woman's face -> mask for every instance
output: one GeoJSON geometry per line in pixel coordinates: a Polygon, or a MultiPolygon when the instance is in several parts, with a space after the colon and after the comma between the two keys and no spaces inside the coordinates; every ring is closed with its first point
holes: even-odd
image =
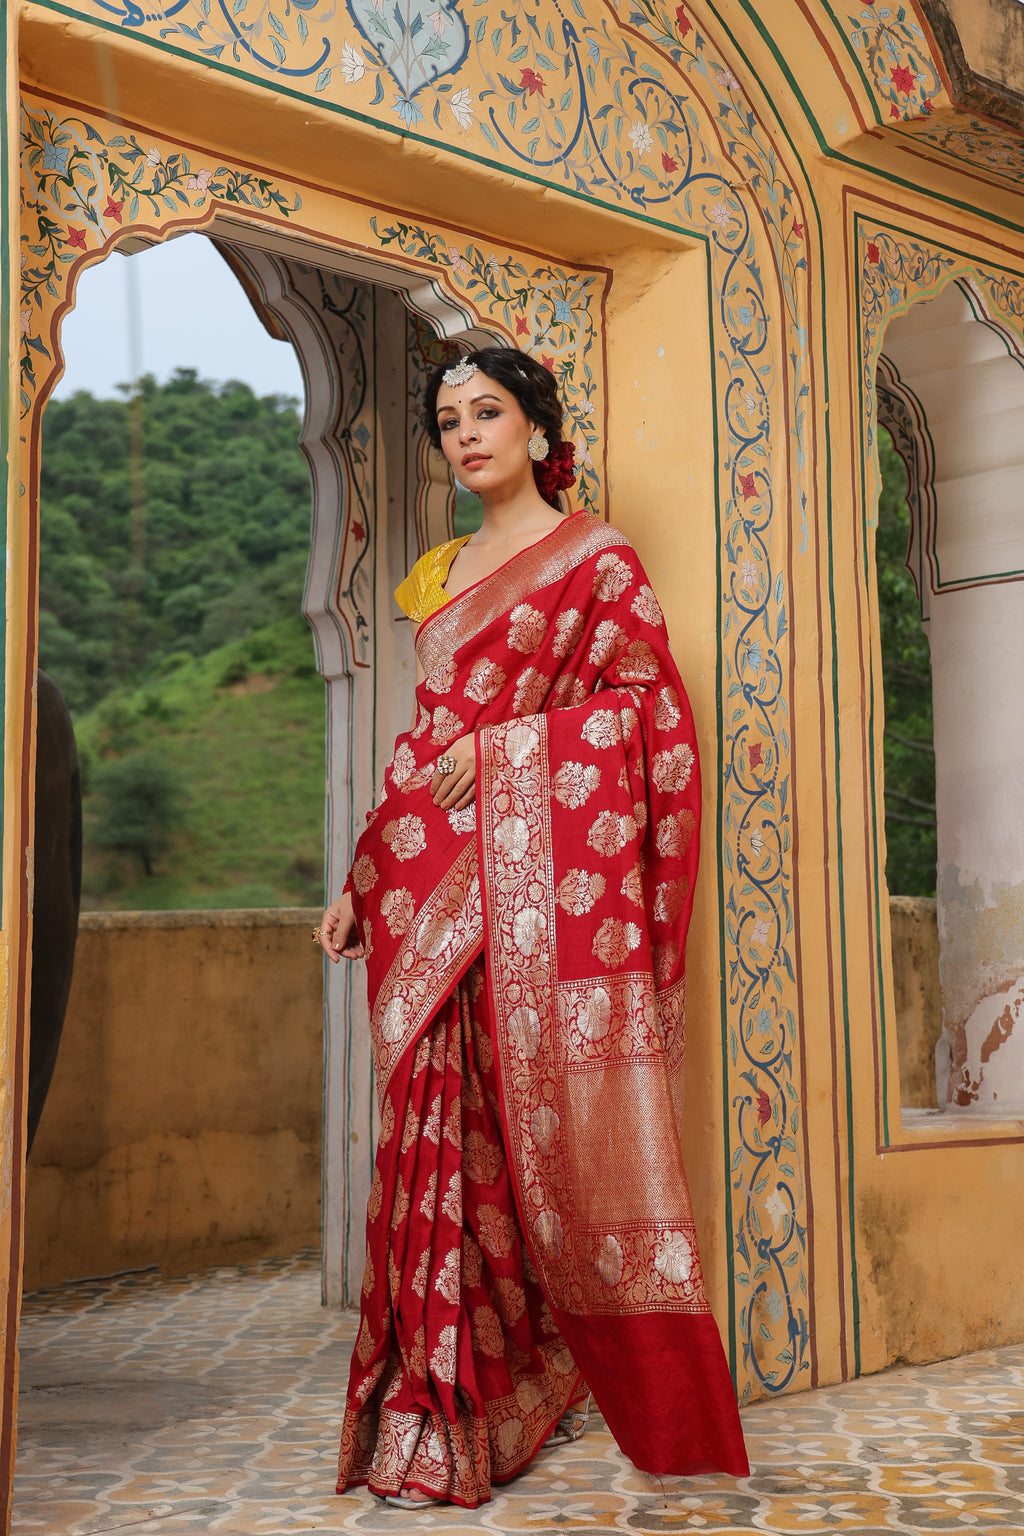
{"type": "Polygon", "coordinates": [[[479,370],[464,385],[452,386],[442,383],[437,398],[437,417],[443,450],[460,484],[484,497],[498,490],[512,488],[517,480],[532,480],[532,464],[527,451],[527,443],[535,429],[512,394],[479,370]]]}

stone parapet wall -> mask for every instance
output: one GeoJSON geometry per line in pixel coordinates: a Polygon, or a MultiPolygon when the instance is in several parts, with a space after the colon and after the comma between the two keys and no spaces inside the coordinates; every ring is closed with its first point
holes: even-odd
{"type": "Polygon", "coordinates": [[[83,914],[79,931],[75,976],[56,1071],[28,1166],[25,1232],[25,1289],[30,1290],[67,1280],[153,1265],[170,1275],[214,1265],[291,1252],[320,1240],[323,1053],[322,967],[308,937],[320,913],[303,909],[83,914]]]}
{"type": "MultiPolygon", "coordinates": [[[[169,1275],[260,1256],[285,1254],[320,1241],[322,1102],[322,973],[308,936],[320,913],[305,908],[244,911],[84,914],[80,924],[75,979],[55,1076],[28,1167],[25,1284],[29,1290],[70,1280],[153,1264],[169,1275]]],[[[890,911],[902,1098],[907,1108],[935,1107],[935,1044],[942,1030],[935,900],[893,896],[890,911]]]]}

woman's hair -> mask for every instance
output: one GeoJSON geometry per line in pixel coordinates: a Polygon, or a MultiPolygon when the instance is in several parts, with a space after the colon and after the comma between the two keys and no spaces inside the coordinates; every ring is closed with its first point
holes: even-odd
{"type": "Polygon", "coordinates": [[[493,346],[473,351],[438,367],[428,381],[423,411],[423,422],[432,445],[440,451],[442,445],[441,432],[437,417],[437,398],[445,373],[456,361],[476,364],[480,371],[514,396],[527,418],[535,424],[548,440],[549,458],[533,463],[534,475],[541,495],[554,507],[558,507],[558,491],[573,484],[575,480],[573,465],[574,446],[562,440],[563,410],[554,375],[548,368],[517,348],[493,346]]]}

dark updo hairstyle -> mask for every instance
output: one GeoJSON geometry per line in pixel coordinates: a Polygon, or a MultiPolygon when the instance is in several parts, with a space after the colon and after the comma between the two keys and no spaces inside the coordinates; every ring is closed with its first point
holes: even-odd
{"type": "Polygon", "coordinates": [[[554,375],[548,368],[517,348],[493,346],[474,351],[440,365],[428,381],[423,411],[423,421],[431,444],[441,451],[442,441],[437,415],[437,399],[445,372],[459,362],[476,364],[481,373],[503,387],[516,399],[528,420],[534,423],[547,439],[549,446],[548,458],[533,463],[534,476],[540,493],[555,509],[559,508],[558,492],[575,483],[574,444],[562,441],[563,409],[554,375]]]}

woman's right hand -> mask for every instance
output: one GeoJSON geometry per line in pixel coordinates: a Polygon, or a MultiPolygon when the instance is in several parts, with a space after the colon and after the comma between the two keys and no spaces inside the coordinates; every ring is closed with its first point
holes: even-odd
{"type": "Polygon", "coordinates": [[[363,945],[359,942],[355,924],[351,894],[347,890],[325,910],[320,925],[319,944],[332,962],[337,963],[341,957],[352,959],[362,958],[365,952],[363,945]]]}

